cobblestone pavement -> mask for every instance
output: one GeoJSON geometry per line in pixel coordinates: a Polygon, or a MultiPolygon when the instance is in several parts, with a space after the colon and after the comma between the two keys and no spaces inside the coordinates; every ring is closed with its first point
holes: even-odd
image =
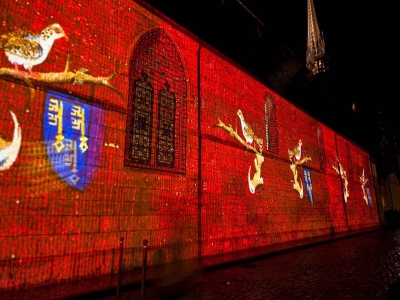
{"type": "Polygon", "coordinates": [[[309,247],[294,251],[275,255],[262,259],[258,259],[230,265],[222,268],[187,276],[177,276],[146,284],[143,298],[141,287],[120,289],[118,297],[115,290],[102,293],[82,296],[81,299],[99,300],[128,299],[164,300],[168,299],[205,300],[264,299],[262,300],[319,299],[323,300],[332,299],[357,299],[363,300],[400,299],[400,230],[385,229],[309,247]]]}

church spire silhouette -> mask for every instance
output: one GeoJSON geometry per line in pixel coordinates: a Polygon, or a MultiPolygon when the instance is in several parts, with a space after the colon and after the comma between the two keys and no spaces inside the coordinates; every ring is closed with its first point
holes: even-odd
{"type": "Polygon", "coordinates": [[[316,16],[313,0],[307,0],[308,22],[308,35],[307,40],[306,63],[307,67],[314,75],[328,71],[328,67],[327,56],[325,52],[325,43],[322,31],[320,32],[316,16]]]}

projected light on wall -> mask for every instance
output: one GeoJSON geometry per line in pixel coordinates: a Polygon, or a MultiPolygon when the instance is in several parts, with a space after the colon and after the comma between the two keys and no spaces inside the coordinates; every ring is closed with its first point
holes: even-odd
{"type": "Polygon", "coordinates": [[[252,168],[253,167],[249,166],[248,175],[248,184],[250,192],[254,194],[257,188],[263,184],[264,184],[264,180],[261,176],[261,170],[264,160],[262,153],[263,149],[263,141],[260,137],[259,139],[256,134],[251,127],[246,121],[243,113],[240,108],[236,113],[239,118],[244,139],[238,134],[236,130],[232,128],[230,124],[226,125],[218,118],[219,123],[212,126],[215,128],[220,128],[228,133],[240,144],[245,147],[245,150],[253,152],[255,154],[254,165],[254,172],[251,177],[252,168]]]}
{"type": "Polygon", "coordinates": [[[100,126],[104,119],[104,114],[101,109],[79,102],[79,98],[71,98],[66,95],[54,92],[48,92],[45,101],[44,126],[44,137],[48,155],[55,172],[70,185],[81,190],[85,188],[91,181],[97,166],[101,147],[103,132],[104,127],[100,126]]]}
{"type": "MultiPolygon", "coordinates": [[[[293,187],[299,194],[300,198],[303,198],[304,190],[304,188],[302,180],[298,173],[297,167],[302,165],[311,160],[311,157],[306,156],[302,159],[302,141],[300,138],[297,144],[292,150],[288,149],[288,153],[290,162],[290,168],[292,172],[293,176],[293,183],[294,181],[293,187]]],[[[305,180],[308,185],[307,186],[308,190],[310,190],[311,186],[311,180],[309,175],[306,171],[305,176],[305,180]]]]}
{"type": "Polygon", "coordinates": [[[16,115],[11,111],[10,111],[14,124],[13,136],[12,141],[8,141],[3,138],[0,133],[0,171],[8,170],[13,164],[17,158],[18,154],[20,150],[22,138],[21,129],[18,122],[16,115]]]}
{"type": "Polygon", "coordinates": [[[72,1],[58,5],[50,1],[25,1],[3,0],[0,12],[0,225],[0,267],[5,275],[0,277],[0,295],[3,288],[15,290],[36,285],[66,283],[94,276],[114,276],[118,268],[133,272],[140,264],[144,237],[149,241],[149,261],[152,265],[199,258],[372,226],[379,223],[378,212],[369,206],[379,207],[368,153],[305,113],[211,47],[140,2],[128,0],[72,1]],[[344,183],[336,157],[340,157],[347,176],[344,183]],[[342,187],[350,191],[351,199],[345,206],[342,187]]]}
{"type": "Polygon", "coordinates": [[[341,178],[343,182],[343,193],[344,201],[347,203],[349,196],[350,196],[348,186],[349,182],[348,181],[347,174],[346,170],[344,170],[339,160],[338,161],[338,166],[332,165],[332,167],[341,178]]]}

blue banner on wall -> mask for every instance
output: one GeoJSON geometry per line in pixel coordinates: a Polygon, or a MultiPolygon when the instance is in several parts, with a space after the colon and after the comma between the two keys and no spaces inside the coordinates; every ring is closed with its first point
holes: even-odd
{"type": "Polygon", "coordinates": [[[311,179],[311,173],[309,169],[305,167],[303,167],[304,173],[304,180],[306,188],[307,194],[309,201],[313,204],[312,184],[311,179]]]}
{"type": "Polygon", "coordinates": [[[48,92],[46,97],[44,115],[44,137],[48,156],[55,172],[70,185],[76,188],[83,190],[91,181],[99,163],[103,139],[103,126],[99,126],[103,123],[104,117],[104,112],[101,108],[94,107],[79,101],[79,98],[75,98],[55,92],[48,92]]]}
{"type": "Polygon", "coordinates": [[[370,192],[369,186],[365,186],[366,193],[368,201],[368,204],[371,208],[372,206],[372,202],[370,192]]]}

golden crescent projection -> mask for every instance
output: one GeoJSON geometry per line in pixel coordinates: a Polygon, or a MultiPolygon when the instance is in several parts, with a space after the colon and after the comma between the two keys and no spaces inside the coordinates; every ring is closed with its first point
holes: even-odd
{"type": "Polygon", "coordinates": [[[8,169],[12,166],[16,159],[18,155],[20,148],[22,139],[21,130],[17,119],[15,115],[12,111],[9,112],[11,113],[14,123],[14,128],[13,139],[11,143],[7,143],[7,142],[4,144],[8,144],[6,147],[1,149],[0,152],[0,171],[3,171],[8,169]]]}

